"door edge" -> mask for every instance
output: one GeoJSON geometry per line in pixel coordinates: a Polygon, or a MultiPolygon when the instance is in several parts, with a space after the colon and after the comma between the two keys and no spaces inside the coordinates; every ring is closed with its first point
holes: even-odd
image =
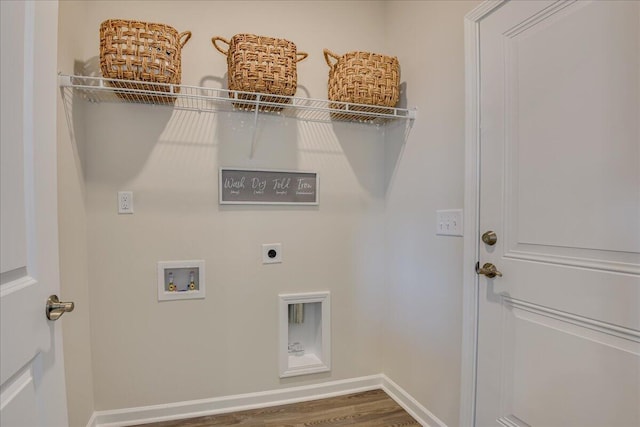
{"type": "Polygon", "coordinates": [[[464,219],[465,229],[463,243],[463,277],[461,374],[459,426],[475,426],[476,402],[478,310],[478,278],[474,266],[478,260],[479,240],[479,207],[480,114],[480,65],[479,60],[480,22],[509,0],[489,0],[482,3],[467,14],[464,19],[465,61],[465,168],[464,201],[464,219]]]}

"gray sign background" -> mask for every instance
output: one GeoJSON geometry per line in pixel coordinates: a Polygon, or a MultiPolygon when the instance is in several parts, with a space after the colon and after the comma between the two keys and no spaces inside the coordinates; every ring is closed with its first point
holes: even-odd
{"type": "Polygon", "coordinates": [[[318,205],[318,174],[314,172],[252,170],[229,168],[221,168],[219,179],[219,204],[295,204],[318,205]]]}

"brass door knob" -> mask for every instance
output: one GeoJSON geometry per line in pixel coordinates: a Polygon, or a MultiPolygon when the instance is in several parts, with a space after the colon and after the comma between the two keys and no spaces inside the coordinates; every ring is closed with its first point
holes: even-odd
{"type": "Polygon", "coordinates": [[[491,246],[495,245],[497,241],[497,234],[493,231],[488,231],[483,234],[481,238],[484,243],[491,246]]]}
{"type": "Polygon", "coordinates": [[[476,265],[476,273],[484,275],[489,278],[493,278],[497,276],[502,277],[503,276],[501,272],[497,270],[496,266],[491,263],[485,263],[480,269],[479,264],[478,262],[476,265]]]}
{"type": "Polygon", "coordinates": [[[46,305],[46,313],[47,319],[54,321],[58,319],[66,312],[70,312],[74,310],[74,302],[60,302],[57,295],[51,295],[48,299],[46,305]]]}

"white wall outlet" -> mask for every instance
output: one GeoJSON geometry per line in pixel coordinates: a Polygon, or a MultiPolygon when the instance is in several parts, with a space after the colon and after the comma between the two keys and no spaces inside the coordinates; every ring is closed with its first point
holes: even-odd
{"type": "Polygon", "coordinates": [[[133,191],[119,191],[118,194],[118,214],[133,214],[134,210],[133,209],[133,191]]]}
{"type": "Polygon", "coordinates": [[[437,220],[436,229],[436,235],[440,235],[463,236],[463,209],[451,209],[449,210],[437,210],[436,213],[437,220]]]}
{"type": "Polygon", "coordinates": [[[273,243],[269,244],[262,244],[262,260],[263,264],[282,263],[282,245],[279,243],[273,243]]]}

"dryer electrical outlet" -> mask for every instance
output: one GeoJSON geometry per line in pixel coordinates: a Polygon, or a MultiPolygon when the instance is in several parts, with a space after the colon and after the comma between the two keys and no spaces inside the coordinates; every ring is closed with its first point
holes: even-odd
{"type": "Polygon", "coordinates": [[[262,264],[282,263],[282,245],[279,243],[273,243],[269,244],[262,244],[262,264]]]}

